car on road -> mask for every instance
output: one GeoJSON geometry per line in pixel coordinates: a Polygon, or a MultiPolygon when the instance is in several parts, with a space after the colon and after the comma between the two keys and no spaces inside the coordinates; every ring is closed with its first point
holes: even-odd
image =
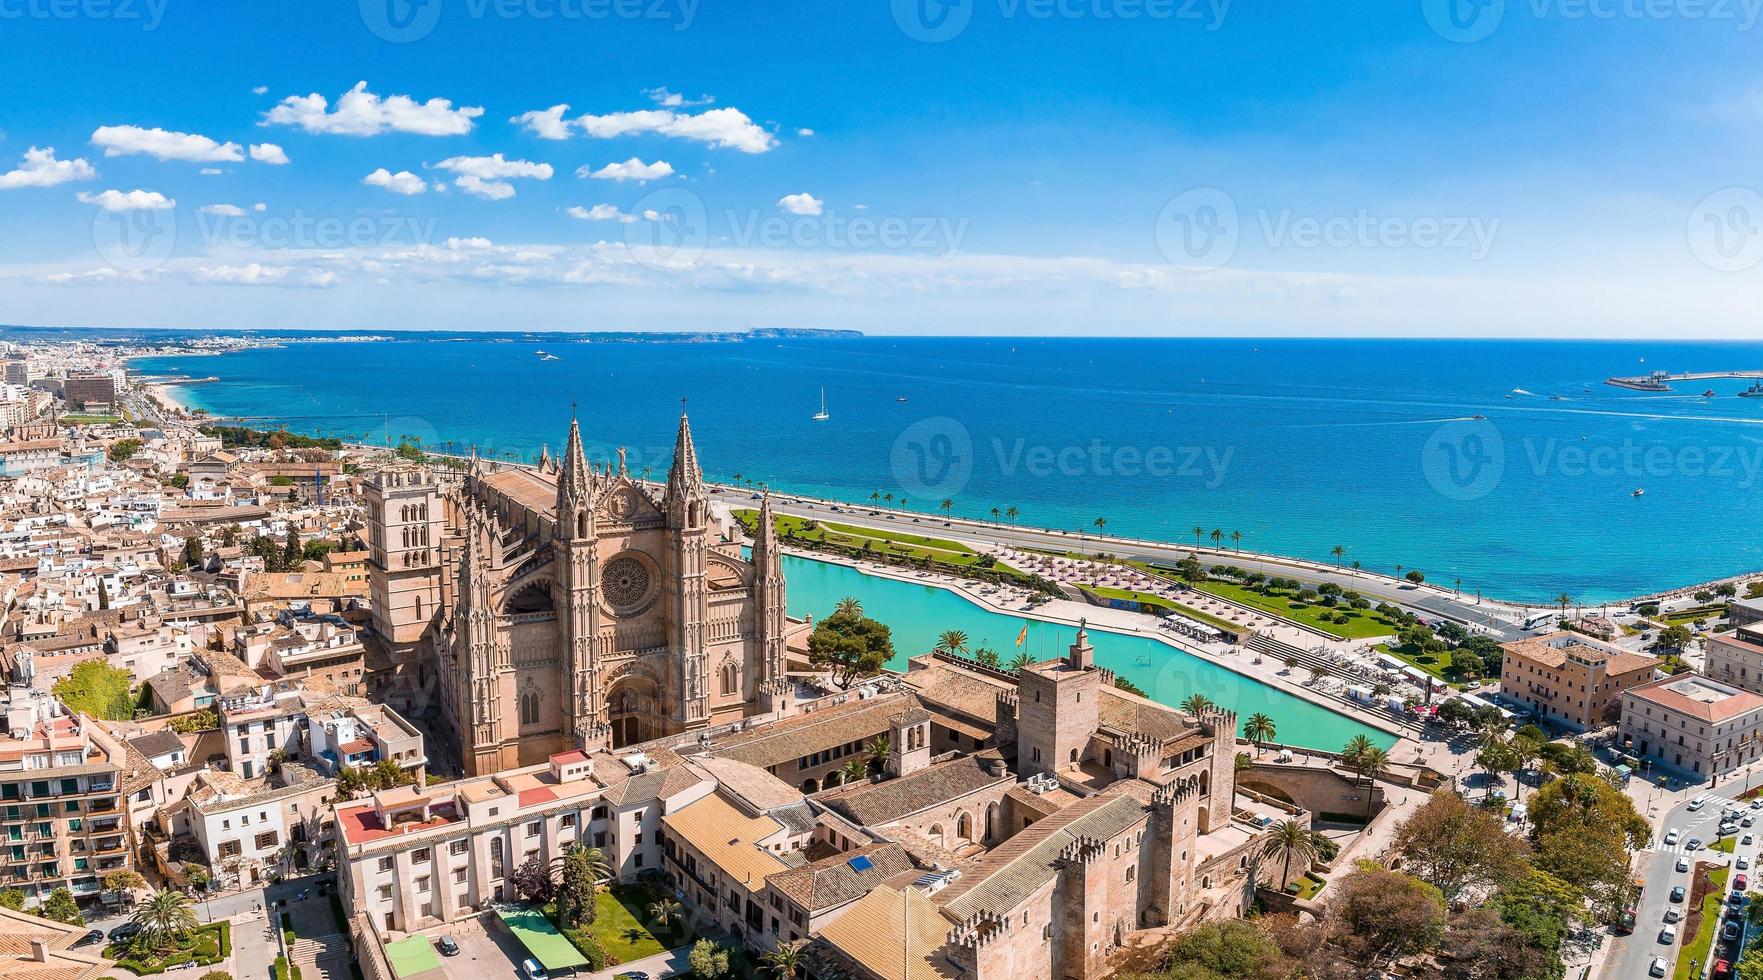
{"type": "Polygon", "coordinates": [[[1693,852],[1703,848],[1704,842],[1700,837],[1691,837],[1685,843],[1685,850],[1693,852]]]}
{"type": "Polygon", "coordinates": [[[1687,857],[1679,856],[1674,869],[1678,872],[1686,872],[1690,870],[1691,865],[1690,861],[1687,857]]]}
{"type": "Polygon", "coordinates": [[[1682,918],[1682,913],[1681,909],[1675,906],[1668,906],[1664,911],[1662,921],[1666,924],[1670,924],[1677,923],[1682,918]]]}
{"type": "Polygon", "coordinates": [[[71,945],[76,948],[87,946],[105,939],[105,933],[100,929],[91,929],[83,936],[71,945]]]}
{"type": "Polygon", "coordinates": [[[615,980],[652,980],[647,974],[641,971],[626,971],[616,975],[615,980]]]}
{"type": "Polygon", "coordinates": [[[1735,860],[1735,867],[1739,870],[1745,870],[1749,868],[1750,864],[1750,859],[1744,855],[1738,855],[1735,860]]]}
{"type": "Polygon", "coordinates": [[[1668,846],[1676,845],[1679,841],[1680,837],[1679,832],[1675,827],[1668,830],[1662,842],[1668,846]]]}
{"type": "Polygon", "coordinates": [[[456,942],[450,934],[443,934],[436,940],[436,945],[440,952],[445,956],[455,956],[460,952],[460,948],[456,942]]]}
{"type": "Polygon", "coordinates": [[[132,938],[141,932],[141,926],[133,922],[125,922],[110,930],[107,937],[111,943],[119,943],[132,938]]]}
{"type": "Polygon", "coordinates": [[[1746,814],[1740,821],[1742,827],[1748,829],[1754,827],[1756,820],[1755,814],[1746,814]]]}
{"type": "Polygon", "coordinates": [[[1677,930],[1675,926],[1667,924],[1660,931],[1658,938],[1658,943],[1669,945],[1675,943],[1677,936],[1677,930]]]}
{"type": "Polygon", "coordinates": [[[525,980],[549,980],[548,974],[538,962],[531,958],[525,958],[520,965],[520,971],[525,980]]]}
{"type": "Polygon", "coordinates": [[[1707,795],[1701,795],[1691,800],[1687,809],[1692,812],[1700,810],[1708,801],[1707,795]]]}
{"type": "Polygon", "coordinates": [[[1723,940],[1729,942],[1737,940],[1740,933],[1740,927],[1739,922],[1733,919],[1729,919],[1726,923],[1722,933],[1723,940]]]}
{"type": "Polygon", "coordinates": [[[1681,885],[1677,885],[1672,888],[1669,895],[1670,901],[1674,903],[1685,901],[1686,893],[1685,886],[1681,885]]]}
{"type": "Polygon", "coordinates": [[[1747,875],[1743,874],[1738,874],[1734,881],[1734,890],[1740,892],[1746,890],[1748,883],[1747,875]]]}
{"type": "Polygon", "coordinates": [[[1668,965],[1667,961],[1661,957],[1653,957],[1649,967],[1649,977],[1665,977],[1667,973],[1668,965]]]}

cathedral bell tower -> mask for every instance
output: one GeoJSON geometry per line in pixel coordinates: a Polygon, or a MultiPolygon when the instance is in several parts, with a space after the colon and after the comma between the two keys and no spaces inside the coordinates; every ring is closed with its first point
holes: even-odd
{"type": "Polygon", "coordinates": [[[767,493],[761,503],[752,551],[755,580],[755,633],[760,661],[760,678],[757,692],[760,711],[770,713],[787,713],[792,705],[793,686],[786,675],[786,604],[785,585],[781,562],[782,555],[770,499],[767,493]]]}
{"type": "Polygon", "coordinates": [[[709,717],[707,679],[708,655],[708,602],[706,583],[708,496],[694,448],[688,419],[682,410],[664,497],[668,550],[676,581],[670,643],[673,652],[678,699],[674,709],[674,724],[680,730],[704,727],[709,717]]]}
{"type": "Polygon", "coordinates": [[[574,728],[569,733],[579,747],[589,750],[606,746],[609,730],[600,696],[597,638],[600,625],[600,588],[597,543],[597,478],[586,462],[578,423],[573,417],[556,484],[554,546],[557,550],[560,575],[561,621],[565,653],[560,665],[571,710],[564,712],[574,728]]]}

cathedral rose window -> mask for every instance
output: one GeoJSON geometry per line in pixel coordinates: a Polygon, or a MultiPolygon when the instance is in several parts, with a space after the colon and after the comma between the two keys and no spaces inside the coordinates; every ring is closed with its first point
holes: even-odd
{"type": "Polygon", "coordinates": [[[612,559],[602,570],[602,590],[607,603],[615,609],[623,610],[637,606],[646,598],[650,590],[651,578],[648,568],[641,560],[631,557],[623,556],[612,559]]]}

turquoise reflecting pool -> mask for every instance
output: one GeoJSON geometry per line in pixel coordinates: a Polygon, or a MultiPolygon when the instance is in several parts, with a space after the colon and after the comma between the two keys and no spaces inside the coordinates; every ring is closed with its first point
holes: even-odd
{"type": "MultiPolygon", "coordinates": [[[[966,631],[973,649],[989,645],[1007,662],[1018,654],[1014,642],[1025,621],[1029,625],[1024,647],[1035,660],[1062,656],[1075,636],[1076,628],[990,612],[948,590],[869,575],[841,565],[788,556],[784,558],[788,590],[788,612],[793,616],[813,615],[818,619],[830,614],[839,599],[847,595],[859,597],[866,614],[890,626],[897,655],[889,667],[905,671],[908,658],[933,649],[938,634],[951,629],[966,631]]],[[[1160,702],[1176,706],[1196,691],[1222,706],[1237,710],[1240,723],[1258,711],[1275,719],[1279,742],[1325,750],[1337,750],[1354,736],[1363,734],[1386,749],[1397,741],[1393,736],[1155,640],[1092,629],[1090,636],[1097,662],[1129,680],[1160,702]]]]}

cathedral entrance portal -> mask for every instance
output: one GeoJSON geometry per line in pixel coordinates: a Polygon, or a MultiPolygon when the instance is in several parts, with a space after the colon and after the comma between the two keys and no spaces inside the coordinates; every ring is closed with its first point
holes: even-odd
{"type": "Polygon", "coordinates": [[[645,676],[633,674],[621,678],[614,683],[607,698],[608,713],[613,747],[620,747],[660,737],[666,733],[665,713],[658,688],[654,681],[645,676]]]}

